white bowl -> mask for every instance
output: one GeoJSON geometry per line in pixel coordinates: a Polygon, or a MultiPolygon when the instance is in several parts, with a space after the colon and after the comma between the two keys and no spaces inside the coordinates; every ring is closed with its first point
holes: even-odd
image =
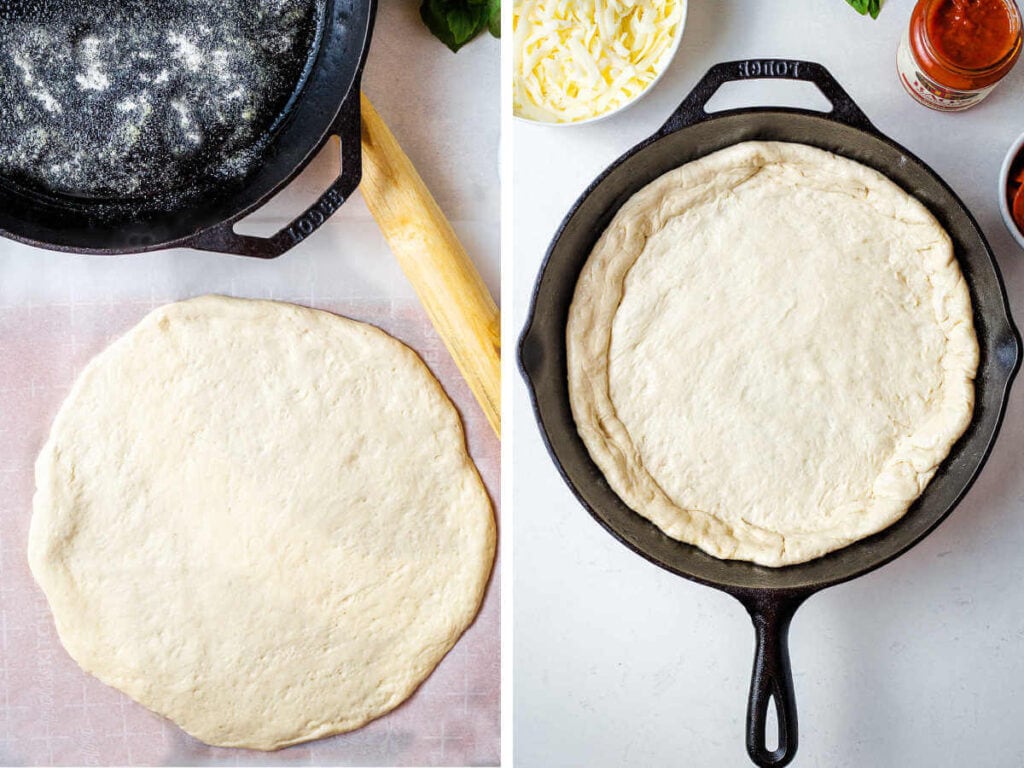
{"type": "Polygon", "coordinates": [[[1000,211],[1005,224],[1020,247],[1024,249],[1024,234],[1014,221],[1011,212],[1007,192],[1010,169],[1014,161],[1024,150],[1024,133],[1022,133],[1011,146],[1003,162],[999,176],[999,191],[998,189],[1000,211]]]}
{"type": "Polygon", "coordinates": [[[620,113],[635,104],[654,88],[671,65],[678,51],[685,27],[689,6],[689,0],[685,0],[682,5],[682,12],[675,34],[675,38],[669,51],[664,65],[649,85],[630,100],[613,109],[592,117],[570,122],[554,122],[537,120],[517,115],[513,112],[514,119],[527,124],[557,127],[574,127],[597,122],[620,113]]]}

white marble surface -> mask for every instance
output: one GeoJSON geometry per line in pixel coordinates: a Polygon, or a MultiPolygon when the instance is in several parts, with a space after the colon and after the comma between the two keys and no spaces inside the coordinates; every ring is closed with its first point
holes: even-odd
{"type": "MultiPolygon", "coordinates": [[[[515,751],[517,766],[744,766],[744,716],[753,647],[751,622],[735,600],[660,570],[624,548],[590,518],[562,482],[542,445],[521,379],[514,386],[515,542],[515,751]]],[[[812,597],[796,615],[790,636],[802,737],[796,766],[1007,766],[1024,764],[1020,726],[1024,715],[1024,480],[1019,465],[1024,436],[1024,388],[1016,386],[999,442],[978,483],[949,519],[912,551],[879,571],[812,597]]],[[[805,0],[783,3],[746,0],[692,0],[682,50],[659,86],[635,107],[611,119],[586,127],[553,129],[523,124],[515,125],[514,326],[521,329],[536,272],[554,230],[571,203],[611,160],[656,129],[709,66],[719,61],[756,56],[814,59],[826,65],[880,129],[918,155],[949,183],[976,216],[998,257],[1017,316],[1024,317],[1024,254],[1005,231],[996,202],[997,173],[1007,147],[1024,129],[1024,65],[1019,66],[984,104],[962,115],[941,115],[912,103],[895,78],[894,53],[913,6],[912,0],[888,0],[878,21],[859,17],[841,0],[805,0]]],[[[771,104],[817,107],[823,103],[808,86],[762,82],[735,85],[715,99],[720,107],[771,104]]]]}

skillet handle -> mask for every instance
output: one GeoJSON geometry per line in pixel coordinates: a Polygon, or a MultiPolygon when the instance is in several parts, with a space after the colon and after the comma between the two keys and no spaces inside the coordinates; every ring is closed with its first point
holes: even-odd
{"type": "Polygon", "coordinates": [[[723,84],[737,80],[760,79],[783,79],[804,81],[813,83],[833,106],[832,110],[825,114],[829,118],[866,131],[878,132],[867,117],[824,66],[816,62],[784,59],[751,59],[720,63],[710,68],[659,131],[658,135],[670,134],[690,125],[709,119],[712,115],[705,110],[706,104],[723,84]]]}
{"type": "Polygon", "coordinates": [[[341,173],[318,200],[290,223],[269,238],[239,234],[234,231],[235,221],[225,222],[203,232],[182,245],[199,250],[267,259],[276,258],[302,242],[340,208],[357,188],[362,177],[362,163],[360,143],[361,117],[359,81],[357,77],[344,101],[330,133],[339,137],[341,142],[341,173]]]}
{"type": "Polygon", "coordinates": [[[806,596],[766,596],[755,594],[740,598],[752,618],[756,636],[756,646],[746,720],[746,742],[748,754],[753,762],[762,768],[781,768],[791,762],[798,748],[798,727],[796,702],[788,649],[788,632],[793,615],[806,596]],[[766,739],[768,708],[773,701],[775,706],[778,729],[777,748],[768,750],[766,739]]]}

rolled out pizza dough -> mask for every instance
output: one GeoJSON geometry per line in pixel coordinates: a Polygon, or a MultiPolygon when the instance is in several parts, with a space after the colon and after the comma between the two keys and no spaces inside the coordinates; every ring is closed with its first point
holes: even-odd
{"type": "Polygon", "coordinates": [[[661,176],[624,203],[596,245],[579,278],[567,326],[569,393],[578,431],[612,488],[628,505],[671,536],[717,556],[778,567],[810,560],[881,530],[904,515],[971,421],[978,352],[969,294],[947,234],[922,204],[873,169],[806,145],[750,141],[719,151],[661,176]]]}
{"type": "Polygon", "coordinates": [[[29,542],[30,567],[49,600],[64,647],[83,668],[211,745],[272,749],[357,728],[400,704],[426,678],[474,618],[484,593],[494,555],[495,531],[489,498],[466,451],[460,417],[418,355],[393,338],[370,326],[324,312],[273,302],[208,296],[159,308],[88,364],[60,411],[36,465],[37,488],[29,542]]]}

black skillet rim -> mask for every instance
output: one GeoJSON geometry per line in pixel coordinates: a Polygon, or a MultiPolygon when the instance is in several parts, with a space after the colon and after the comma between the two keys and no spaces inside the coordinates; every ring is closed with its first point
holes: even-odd
{"type": "MultiPolygon", "coordinates": [[[[339,87],[329,109],[320,111],[323,127],[314,140],[305,142],[288,169],[270,184],[261,184],[259,193],[254,196],[249,192],[277,152],[276,147],[298,117],[296,107],[318,77],[329,77],[319,71],[328,67],[321,59],[340,55],[330,44],[338,27],[344,28],[349,14],[335,5],[342,0],[325,0],[313,42],[313,48],[301,76],[286,105],[267,134],[270,138],[253,170],[229,194],[216,198],[216,204],[224,209],[221,217],[210,217],[184,232],[171,232],[166,236],[153,236],[150,231],[168,226],[162,223],[131,226],[133,234],[124,235],[124,226],[117,228],[122,238],[114,245],[99,246],[53,241],[0,226],[0,237],[32,247],[56,252],[109,256],[140,254],[176,248],[192,248],[260,258],[274,258],[298,244],[316,229],[343,203],[358,184],[361,177],[361,151],[358,140],[360,120],[359,96],[362,76],[370,47],[379,0],[356,0],[364,5],[365,29],[361,25],[346,57],[353,61],[351,78],[343,90],[339,87]],[[338,178],[318,200],[272,237],[238,235],[233,232],[233,225],[270,201],[306,169],[332,135],[342,135],[342,171],[338,178]],[[239,198],[246,202],[241,206],[227,202],[239,198]]],[[[51,219],[60,219],[62,198],[48,197],[37,191],[16,183],[5,183],[6,194],[11,194],[28,204],[33,201],[46,205],[51,219]]],[[[187,198],[184,206],[172,206],[162,211],[139,209],[146,216],[157,215],[163,221],[193,217],[210,197],[187,198]]],[[[82,209],[83,203],[71,199],[63,209],[82,209]]],[[[316,84],[318,92],[326,88],[324,84],[316,84]]],[[[111,229],[110,224],[101,224],[105,230],[111,229]]]]}
{"type": "MultiPolygon", "coordinates": [[[[629,540],[607,521],[587,500],[577,482],[567,472],[553,446],[544,422],[536,389],[527,363],[529,339],[535,325],[542,280],[557,245],[577,212],[598,186],[613,172],[641,151],[689,126],[661,131],[642,141],[612,162],[581,194],[558,226],[541,266],[533,288],[526,322],[517,345],[517,361],[520,372],[526,381],[535,418],[546,448],[562,478],[576,498],[596,521],[622,544],[659,567],[697,583],[748,598],[767,592],[780,596],[804,597],[812,593],[859,577],[887,564],[918,544],[946,519],[964,498],[980,474],[994,447],[1005,416],[1010,388],[1021,365],[1022,336],[1013,321],[1003,277],[990,246],[975,218],[948,184],[916,155],[875,128],[868,122],[860,126],[834,118],[833,114],[795,108],[773,107],[752,107],[721,111],[702,119],[700,123],[712,123],[754,114],[793,115],[839,124],[860,132],[908,158],[932,179],[969,223],[983,245],[992,269],[1001,302],[1002,314],[1000,318],[1013,344],[1014,359],[999,392],[1000,406],[990,435],[968,477],[947,507],[902,546],[860,569],[792,586],[756,586],[738,585],[715,581],[699,573],[685,571],[654,556],[629,540]]],[[[731,561],[761,571],[767,580],[780,571],[797,569],[806,564],[769,568],[742,561],[731,561]]],[[[871,536],[853,543],[837,552],[879,541],[891,530],[891,526],[871,536]]],[[[653,524],[629,510],[660,536],[673,542],[653,524]]],[[[705,557],[712,558],[692,545],[675,541],[678,546],[693,549],[705,557]]],[[[916,501],[902,520],[914,515],[918,506],[916,501]]],[[[810,562],[826,561],[831,553],[810,562]]],[[[604,482],[595,464],[593,469],[604,482]]]]}

